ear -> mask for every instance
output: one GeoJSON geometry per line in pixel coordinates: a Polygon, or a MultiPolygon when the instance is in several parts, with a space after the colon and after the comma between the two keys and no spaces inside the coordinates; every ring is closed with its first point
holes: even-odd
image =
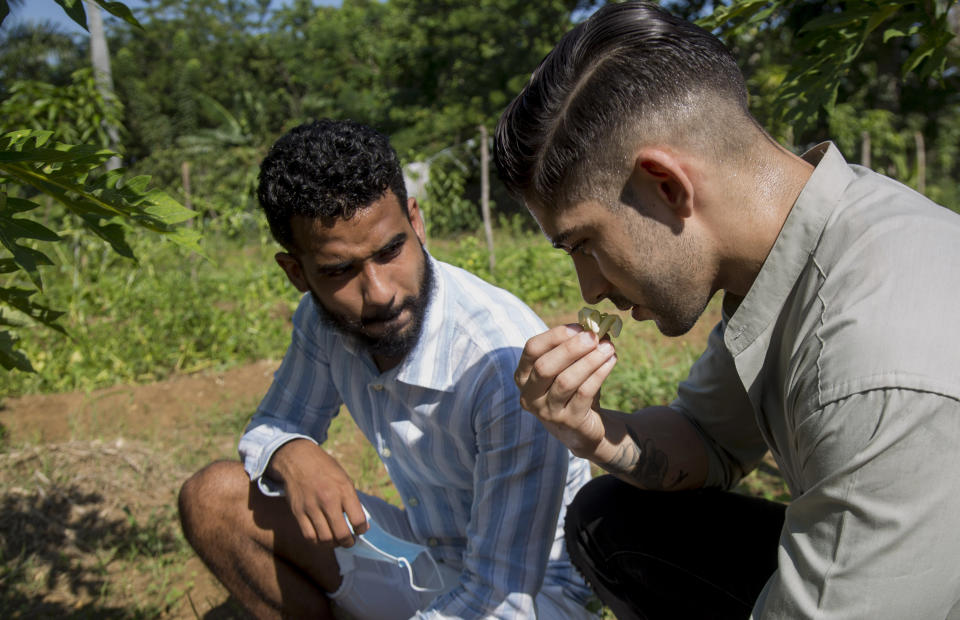
{"type": "Polygon", "coordinates": [[[671,209],[678,218],[688,218],[693,214],[695,194],[693,180],[684,161],[675,153],[656,147],[643,147],[636,155],[633,175],[638,181],[654,191],[659,199],[671,209]]]}
{"type": "Polygon", "coordinates": [[[285,252],[279,252],[274,256],[277,263],[283,270],[292,284],[302,293],[308,291],[309,287],[303,272],[302,266],[297,258],[292,254],[285,252]]]}
{"type": "Polygon", "coordinates": [[[407,211],[409,221],[422,245],[426,245],[426,239],[425,226],[420,209],[416,200],[414,197],[409,197],[407,201],[407,211]]]}

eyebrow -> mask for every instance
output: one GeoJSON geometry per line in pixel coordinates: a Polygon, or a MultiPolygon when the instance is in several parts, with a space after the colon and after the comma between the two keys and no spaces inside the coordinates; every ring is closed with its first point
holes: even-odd
{"type": "Polygon", "coordinates": [[[399,232],[385,244],[376,250],[370,255],[363,258],[345,261],[340,263],[325,265],[321,265],[317,267],[318,271],[322,273],[335,271],[349,267],[358,262],[362,262],[376,257],[380,254],[386,251],[394,248],[405,243],[408,237],[407,232],[399,232]]]}

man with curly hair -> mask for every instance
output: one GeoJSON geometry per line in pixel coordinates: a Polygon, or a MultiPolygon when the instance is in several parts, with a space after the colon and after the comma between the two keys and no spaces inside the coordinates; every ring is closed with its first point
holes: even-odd
{"type": "Polygon", "coordinates": [[[652,2],[606,3],[561,39],[501,117],[494,151],[501,177],[527,206],[548,238],[571,256],[587,303],[608,299],[639,321],[652,320],[665,335],[680,335],[692,327],[716,293],[723,291],[722,316],[674,400],[629,413],[599,408],[595,397],[617,361],[616,345],[571,325],[556,327],[528,341],[516,374],[523,404],[572,449],[612,472],[585,485],[566,513],[570,557],[620,620],[631,618],[960,619],[960,320],[960,216],[886,176],[847,162],[829,141],[797,155],[775,142],[750,115],[745,83],[734,57],[715,36],[652,2]],[[730,492],[770,451],[791,491],[790,505],[730,492]]]}
{"type": "Polygon", "coordinates": [[[293,318],[293,339],[272,385],[239,443],[243,463],[217,461],[189,479],[180,492],[180,513],[185,534],[202,559],[237,599],[258,617],[331,617],[331,603],[358,619],[419,618],[590,618],[590,592],[567,559],[562,533],[563,508],[590,476],[587,462],[574,457],[532,417],[522,412],[513,375],[524,340],[543,330],[543,324],[520,300],[464,271],[433,259],[424,248],[424,224],[416,200],[407,197],[398,157],[384,135],[354,122],[325,120],[296,127],[275,144],[261,165],[258,194],[273,235],[284,249],[275,258],[293,285],[305,294],[293,318]],[[322,445],[342,404],[377,452],[398,491],[403,509],[356,490],[350,476],[322,445]],[[372,552],[367,542],[382,545],[372,552]]]}

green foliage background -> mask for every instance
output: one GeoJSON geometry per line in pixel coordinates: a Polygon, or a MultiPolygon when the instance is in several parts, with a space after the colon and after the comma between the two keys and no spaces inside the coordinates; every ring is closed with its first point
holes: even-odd
{"type": "MultiPolygon", "coordinates": [[[[602,2],[587,0],[344,0],[340,6],[314,6],[310,0],[296,0],[273,11],[266,0],[147,0],[134,16],[116,3],[97,1],[124,17],[107,23],[116,97],[103,98],[88,67],[87,41],[41,25],[0,28],[0,135],[17,129],[38,132],[7,138],[8,151],[35,151],[34,170],[70,178],[77,194],[128,196],[116,213],[72,211],[63,203],[6,169],[0,219],[7,241],[0,257],[0,289],[10,309],[0,319],[0,349],[22,351],[14,366],[33,360],[39,373],[3,372],[0,382],[4,394],[96,387],[122,381],[148,381],[172,374],[280,354],[286,344],[285,320],[296,298],[271,262],[272,247],[253,198],[258,165],[270,144],[293,125],[320,116],[357,119],[388,133],[406,162],[429,162],[431,175],[422,200],[432,251],[516,293],[547,315],[575,311],[581,302],[570,261],[544,244],[531,217],[492,179],[492,205],[498,243],[493,274],[479,233],[479,124],[492,129],[501,110],[560,36],[602,2]],[[119,127],[125,172],[104,173],[108,125],[119,127]],[[161,231],[189,250],[203,234],[205,259],[153,238],[148,230],[161,231]],[[163,220],[144,217],[147,196],[169,206],[163,220]]],[[[945,0],[906,4],[884,0],[724,0],[667,1],[671,10],[716,30],[740,58],[752,92],[751,110],[779,141],[798,152],[824,139],[834,139],[851,162],[863,159],[864,132],[870,135],[871,166],[914,186],[924,184],[927,195],[951,208],[960,209],[960,83],[956,2],[945,0]],[[917,136],[923,139],[926,168],[918,167],[917,136]]],[[[656,366],[656,375],[637,370],[613,376],[607,397],[624,403],[666,400],[689,361],[683,355],[662,359],[641,340],[635,343],[639,366],[656,366]]],[[[74,18],[84,23],[81,3],[68,2],[74,18]]],[[[18,4],[0,0],[1,15],[18,4]]]]}

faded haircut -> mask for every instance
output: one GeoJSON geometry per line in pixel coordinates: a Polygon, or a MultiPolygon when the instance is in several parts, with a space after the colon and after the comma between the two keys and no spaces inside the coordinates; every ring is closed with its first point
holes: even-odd
{"type": "Polygon", "coordinates": [[[291,222],[294,215],[312,219],[331,218],[349,219],[360,209],[373,203],[391,189],[406,213],[407,197],[400,161],[387,137],[371,128],[353,121],[324,119],[297,126],[278,139],[260,165],[258,196],[274,238],[286,249],[295,250],[291,222]]]}
{"type": "Polygon", "coordinates": [[[732,54],[714,35],[650,2],[630,2],[606,5],[568,32],[535,70],[528,83],[502,114],[495,135],[494,157],[500,177],[512,195],[550,209],[609,180],[610,175],[622,175],[633,163],[631,148],[656,141],[697,149],[714,158],[742,157],[759,129],[749,113],[745,80],[732,54]]]}

